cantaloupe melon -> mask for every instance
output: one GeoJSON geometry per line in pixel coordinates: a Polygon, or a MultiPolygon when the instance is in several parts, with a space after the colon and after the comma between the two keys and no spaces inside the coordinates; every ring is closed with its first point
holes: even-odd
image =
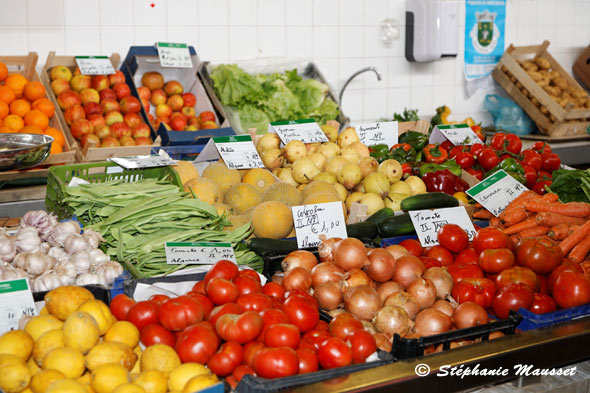
{"type": "Polygon", "coordinates": [[[231,231],[250,222],[252,217],[248,214],[243,214],[241,215],[230,215],[227,219],[231,222],[231,226],[224,227],[223,231],[231,231]]]}
{"type": "Polygon", "coordinates": [[[188,161],[179,160],[176,165],[173,165],[172,168],[177,172],[180,177],[181,181],[183,185],[190,180],[195,178],[199,178],[199,174],[192,162],[188,161]]]}
{"type": "Polygon", "coordinates": [[[221,216],[221,215],[226,214],[231,214],[231,208],[230,206],[223,203],[216,203],[212,205],[216,208],[217,212],[217,214],[221,216]]]}
{"type": "Polygon", "coordinates": [[[241,182],[241,177],[239,172],[235,169],[229,169],[226,165],[222,163],[217,162],[212,164],[205,168],[202,174],[202,178],[207,178],[213,181],[219,188],[223,196],[228,189],[232,186],[241,182]]]}
{"type": "Polygon", "coordinates": [[[195,194],[197,198],[204,202],[211,204],[217,203],[222,201],[223,196],[219,188],[212,180],[205,178],[195,178],[188,181],[184,186],[185,191],[190,193],[191,191],[195,194]]]}
{"type": "Polygon", "coordinates": [[[319,180],[321,181],[314,181],[310,183],[303,189],[302,194],[302,198],[305,199],[311,195],[317,193],[325,193],[323,192],[331,193],[335,195],[339,195],[333,185],[327,182],[319,180]]]}
{"type": "Polygon", "coordinates": [[[272,184],[276,183],[276,179],[271,172],[266,169],[258,168],[253,168],[246,172],[242,178],[242,182],[255,186],[261,193],[265,191],[272,184]]]}
{"type": "Polygon", "coordinates": [[[226,193],[223,202],[232,208],[235,215],[243,214],[251,208],[259,204],[262,200],[261,192],[253,185],[246,183],[242,183],[232,186],[226,193]]]}
{"type": "Polygon", "coordinates": [[[268,201],[257,205],[252,214],[252,224],[255,236],[260,237],[278,239],[286,237],[293,230],[293,219],[291,209],[283,203],[278,201],[268,201]]]}
{"type": "Polygon", "coordinates": [[[263,192],[262,197],[262,201],[278,201],[282,202],[288,206],[293,206],[301,204],[302,198],[301,193],[292,185],[285,183],[280,182],[271,185],[263,192]]]}

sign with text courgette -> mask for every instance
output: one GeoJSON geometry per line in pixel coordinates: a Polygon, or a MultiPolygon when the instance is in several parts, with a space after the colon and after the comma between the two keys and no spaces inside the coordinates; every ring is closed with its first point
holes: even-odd
{"type": "Polygon", "coordinates": [[[320,235],[324,235],[328,238],[334,237],[347,238],[346,225],[341,202],[329,202],[325,203],[295,206],[292,207],[292,212],[298,247],[303,248],[315,247],[321,243],[320,235]]]}
{"type": "Polygon", "coordinates": [[[21,317],[26,316],[33,316],[37,314],[34,300],[27,279],[22,278],[14,280],[0,281],[0,335],[11,330],[18,329],[18,323],[21,317]]]}
{"type": "Polygon", "coordinates": [[[471,128],[468,124],[453,124],[451,125],[439,125],[435,126],[430,136],[429,143],[441,143],[448,139],[453,145],[472,145],[476,143],[484,143],[471,128]]]}
{"type": "Polygon", "coordinates": [[[357,133],[361,142],[367,146],[371,146],[381,144],[386,144],[389,148],[398,143],[398,121],[392,121],[390,122],[382,122],[361,124],[355,127],[357,133]]]}
{"type": "Polygon", "coordinates": [[[302,119],[302,120],[270,122],[268,132],[275,132],[284,144],[286,144],[293,140],[298,140],[304,143],[328,142],[329,140],[320,127],[313,119],[302,119]]]}
{"type": "Polygon", "coordinates": [[[431,246],[438,245],[437,234],[440,229],[445,225],[449,223],[456,224],[466,231],[471,241],[475,235],[476,231],[464,207],[460,206],[459,207],[443,208],[431,210],[416,210],[408,212],[417,235],[422,246],[426,247],[431,246]]]}
{"type": "Polygon", "coordinates": [[[161,67],[180,68],[192,68],[193,66],[189,49],[186,43],[175,43],[157,42],[156,44],[161,67]]]}
{"type": "Polygon", "coordinates": [[[110,60],[107,56],[76,56],[75,59],[81,74],[84,75],[106,75],[115,74],[115,70],[110,60]]]}
{"type": "Polygon", "coordinates": [[[482,205],[497,218],[511,202],[528,189],[523,185],[503,170],[499,170],[487,178],[472,187],[466,191],[467,194],[482,205]]]}
{"type": "Polygon", "coordinates": [[[264,168],[264,165],[254,145],[250,135],[234,135],[236,136],[215,137],[210,139],[194,162],[212,161],[222,158],[229,169],[241,169],[264,168]]]}
{"type": "Polygon", "coordinates": [[[168,264],[213,264],[221,260],[228,260],[237,263],[234,251],[231,243],[211,242],[166,242],[165,247],[166,259],[168,264]]]}

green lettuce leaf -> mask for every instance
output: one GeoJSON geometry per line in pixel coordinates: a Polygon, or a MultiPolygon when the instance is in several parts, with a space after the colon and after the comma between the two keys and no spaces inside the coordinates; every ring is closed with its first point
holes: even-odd
{"type": "Polygon", "coordinates": [[[268,128],[268,124],[271,120],[264,111],[251,104],[247,104],[240,107],[238,111],[241,125],[244,130],[247,130],[251,128],[255,128],[259,131],[264,131],[265,133],[268,128]]]}
{"type": "Polygon", "coordinates": [[[263,90],[259,81],[254,77],[244,71],[236,65],[220,65],[213,70],[210,77],[213,81],[214,87],[219,98],[224,105],[233,106],[238,106],[246,102],[254,102],[263,94],[263,90]]]}
{"type": "Polygon", "coordinates": [[[339,115],[339,108],[337,103],[328,97],[329,98],[325,98],[321,105],[317,108],[309,113],[308,113],[307,117],[313,118],[317,123],[321,125],[325,124],[329,120],[336,120],[339,115]]]}

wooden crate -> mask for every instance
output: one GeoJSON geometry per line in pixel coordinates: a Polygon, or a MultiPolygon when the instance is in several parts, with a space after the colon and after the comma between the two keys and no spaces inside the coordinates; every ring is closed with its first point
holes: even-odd
{"type": "MultiPolygon", "coordinates": [[[[111,147],[92,147],[86,146],[83,150],[71,134],[69,126],[65,120],[63,111],[59,107],[56,97],[51,88],[50,69],[58,65],[63,65],[74,71],[77,66],[74,56],[56,56],[54,52],[50,52],[41,73],[41,79],[45,86],[49,96],[56,107],[56,111],[57,117],[63,128],[67,139],[71,144],[76,144],[77,148],[76,162],[89,162],[104,161],[112,157],[119,157],[145,155],[149,155],[151,151],[152,147],[156,147],[160,144],[156,142],[152,145],[111,147]]],[[[114,52],[109,58],[115,70],[120,62],[120,56],[114,52]]],[[[148,119],[142,118],[146,123],[150,125],[148,119]]]]}
{"type": "Polygon", "coordinates": [[[511,45],[505,52],[498,64],[492,73],[493,77],[535,122],[541,133],[557,138],[578,137],[585,135],[590,124],[590,108],[574,109],[570,105],[563,107],[556,101],[541,87],[533,79],[517,61],[526,60],[538,57],[544,58],[550,63],[552,71],[557,71],[567,82],[568,87],[579,90],[583,90],[581,86],[575,81],[547,51],[549,41],[544,41],[542,45],[515,47],[511,45]]]}
{"type": "Polygon", "coordinates": [[[576,77],[582,82],[587,89],[590,89],[590,46],[587,46],[577,59],[573,66],[573,72],[576,77]]]}
{"type": "MultiPolygon", "coordinates": [[[[37,52],[31,52],[26,56],[0,56],[0,61],[6,64],[10,74],[18,73],[23,75],[30,81],[41,81],[40,77],[35,68],[37,63],[38,57],[37,52]]],[[[59,109],[56,105],[55,115],[49,121],[49,126],[62,132],[66,137],[66,142],[64,148],[64,152],[50,155],[39,165],[49,165],[73,163],[75,159],[77,145],[67,140],[67,134],[58,118],[59,109]]],[[[52,92],[46,88],[47,92],[47,96],[51,99],[52,92]]],[[[17,173],[25,173],[28,171],[20,171],[17,173]]]]}

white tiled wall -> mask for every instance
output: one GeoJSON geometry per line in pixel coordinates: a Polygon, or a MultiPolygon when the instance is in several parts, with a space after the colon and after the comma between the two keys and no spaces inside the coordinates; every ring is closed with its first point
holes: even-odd
{"type": "MultiPolygon", "coordinates": [[[[373,73],[365,73],[349,85],[343,99],[343,109],[354,121],[371,120],[387,116],[406,107],[417,108],[423,116],[432,115],[436,106],[446,104],[453,109],[452,118],[459,120],[469,115],[487,124],[489,117],[482,109],[483,93],[466,100],[463,95],[462,52],[463,36],[457,37],[460,52],[456,59],[448,59],[426,64],[408,63],[404,57],[405,0],[0,0],[0,55],[24,54],[29,51],[38,51],[42,64],[50,50],[55,50],[58,54],[89,55],[120,53],[124,58],[130,45],[152,45],[155,41],[186,42],[196,47],[201,59],[219,62],[270,56],[311,58],[317,64],[337,92],[351,74],[362,67],[372,65],[381,71],[384,79],[377,81],[373,73]],[[400,21],[400,38],[388,48],[380,40],[380,22],[387,17],[400,21]]],[[[541,43],[545,38],[551,41],[550,51],[568,71],[578,54],[590,41],[590,0],[507,0],[507,42],[519,45],[541,43]]]]}

